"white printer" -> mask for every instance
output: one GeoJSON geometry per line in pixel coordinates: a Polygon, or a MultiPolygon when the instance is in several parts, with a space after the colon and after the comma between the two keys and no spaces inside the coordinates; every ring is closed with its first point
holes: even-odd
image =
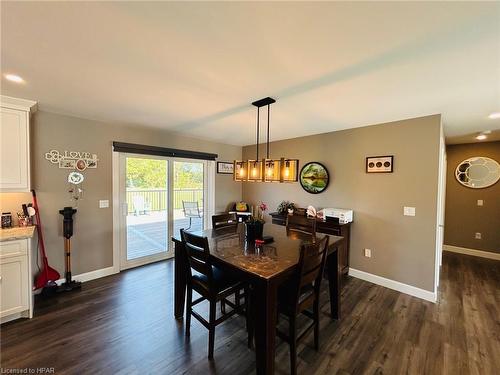
{"type": "Polygon", "coordinates": [[[353,210],[337,208],[325,208],[321,210],[324,220],[327,220],[329,218],[339,219],[338,220],[340,224],[344,224],[349,223],[353,221],[353,210]]]}

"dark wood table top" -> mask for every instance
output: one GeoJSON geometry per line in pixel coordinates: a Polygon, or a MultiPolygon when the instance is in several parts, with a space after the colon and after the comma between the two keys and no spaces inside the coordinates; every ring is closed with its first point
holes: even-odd
{"type": "MultiPolygon", "coordinates": [[[[287,273],[297,265],[299,259],[301,244],[313,241],[312,236],[303,236],[296,234],[287,235],[286,229],[282,226],[267,223],[264,227],[264,235],[273,237],[274,241],[256,248],[254,242],[246,242],[244,232],[244,224],[239,224],[235,227],[220,229],[216,231],[212,229],[203,231],[193,232],[195,234],[205,236],[208,238],[211,255],[221,261],[239,269],[239,270],[256,275],[264,279],[268,279],[276,277],[282,274],[287,273]]],[[[343,240],[343,237],[328,235],[326,236],[330,237],[329,243],[330,251],[335,251],[339,242],[343,240]]],[[[180,233],[171,239],[181,242],[180,233]]],[[[322,238],[326,235],[318,234],[316,239],[322,238]]]]}

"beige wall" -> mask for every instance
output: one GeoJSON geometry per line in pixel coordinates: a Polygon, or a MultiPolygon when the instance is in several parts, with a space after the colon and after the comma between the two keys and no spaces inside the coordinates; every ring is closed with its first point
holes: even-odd
{"type": "Polygon", "coordinates": [[[456,179],[454,173],[458,164],[469,157],[478,156],[485,156],[493,159],[500,163],[500,141],[493,142],[453,145],[447,146],[447,176],[446,199],[445,233],[444,244],[467,248],[500,253],[500,181],[491,187],[480,189],[471,189],[460,184],[456,179]],[[479,232],[483,235],[481,240],[475,239],[475,232],[479,232]],[[484,200],[484,206],[477,206],[477,200],[484,200]]]}
{"type": "MultiPolygon", "coordinates": [[[[354,222],[352,230],[350,263],[353,268],[432,291],[434,287],[434,273],[435,251],[440,125],[440,115],[425,117],[275,142],[271,144],[271,157],[289,157],[298,158],[301,166],[310,161],[319,161],[329,169],[331,181],[326,191],[316,195],[309,194],[302,189],[299,183],[283,184],[243,183],[243,200],[253,204],[263,201],[270,204],[271,211],[275,210],[279,202],[284,199],[293,201],[304,207],[311,204],[317,208],[329,207],[350,208],[354,210],[354,222]],[[394,174],[365,174],[365,156],[394,155],[394,174]],[[416,206],[416,217],[403,216],[403,206],[416,206]],[[363,257],[363,248],[372,249],[372,258],[363,257]]],[[[255,146],[248,146],[243,149],[244,158],[254,158],[255,146]]]]}
{"type": "MultiPolygon", "coordinates": [[[[52,149],[84,151],[98,154],[99,161],[97,169],[85,171],[84,198],[78,205],[78,212],[75,216],[75,234],[72,240],[73,250],[73,273],[78,274],[112,266],[112,207],[105,209],[98,209],[98,200],[107,198],[112,204],[112,141],[119,141],[191,150],[216,153],[223,162],[241,158],[241,147],[209,142],[154,129],[129,127],[121,125],[115,125],[40,111],[35,114],[32,130],[32,154],[33,186],[37,189],[42,217],[47,252],[52,266],[62,273],[64,269],[62,230],[62,218],[58,210],[71,204],[67,190],[68,186],[66,181],[68,170],[59,169],[44,158],[44,153],[52,149]]],[[[231,175],[216,175],[216,190],[215,199],[216,211],[224,211],[228,203],[241,199],[241,185],[233,182],[231,175]]],[[[31,194],[19,194],[1,194],[1,210],[20,211],[20,203],[31,202],[31,194]]]]}

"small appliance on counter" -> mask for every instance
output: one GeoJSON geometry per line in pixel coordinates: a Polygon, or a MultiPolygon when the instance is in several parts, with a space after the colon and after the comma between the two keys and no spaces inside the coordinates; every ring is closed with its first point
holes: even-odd
{"type": "Polygon", "coordinates": [[[330,220],[339,222],[339,224],[345,224],[349,223],[353,221],[353,210],[348,209],[334,208],[325,208],[321,210],[320,211],[322,215],[322,216],[325,221],[330,221],[330,220]]]}
{"type": "Polygon", "coordinates": [[[27,204],[22,204],[22,208],[23,212],[19,212],[17,213],[18,219],[18,223],[19,227],[24,227],[33,225],[33,216],[35,215],[35,211],[31,203],[27,204]]]}

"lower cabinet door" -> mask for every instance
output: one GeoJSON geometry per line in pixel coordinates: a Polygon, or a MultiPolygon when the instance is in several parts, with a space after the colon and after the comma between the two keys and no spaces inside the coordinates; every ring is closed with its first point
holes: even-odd
{"type": "Polygon", "coordinates": [[[27,256],[14,257],[4,258],[0,260],[0,317],[2,317],[21,312],[29,309],[28,278],[28,271],[27,256]]]}

